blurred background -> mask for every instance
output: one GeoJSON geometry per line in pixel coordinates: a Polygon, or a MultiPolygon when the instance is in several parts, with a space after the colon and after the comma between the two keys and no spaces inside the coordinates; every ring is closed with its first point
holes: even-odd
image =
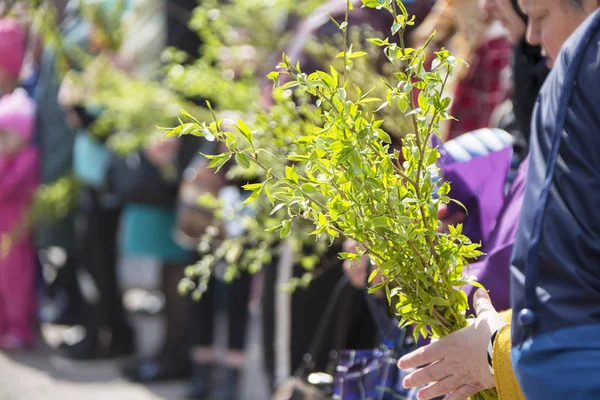
{"type": "MultiPolygon", "coordinates": [[[[165,137],[166,130],[192,118],[212,122],[210,105],[219,118],[252,120],[264,147],[275,153],[275,168],[284,166],[284,152],[293,149],[295,136],[319,124],[313,115],[317,106],[298,92],[274,88],[267,76],[285,53],[307,73],[337,65],[342,39],[339,24],[345,20],[347,0],[0,0],[0,399],[225,399],[264,400],[291,375],[310,364],[311,370],[334,374],[336,355],[342,349],[375,349],[382,339],[360,278],[349,283],[338,255],[344,240],[332,244],[308,238],[311,226],[295,225],[288,242],[263,231],[277,219],[268,203],[246,207],[243,185],[260,181],[262,172],[226,162],[216,175],[201,154],[218,154],[222,150],[211,139],[188,135],[165,137]]],[[[435,28],[437,33],[428,51],[447,48],[472,66],[458,69],[447,88],[456,120],[446,121],[439,134],[444,143],[479,128],[504,127],[483,152],[509,147],[513,172],[526,154],[526,137],[506,120],[511,114],[513,41],[496,19],[498,11],[479,7],[476,0],[409,0],[404,3],[416,21],[403,32],[409,47],[422,46],[435,28]]],[[[395,71],[378,48],[365,39],[389,37],[393,18],[384,10],[361,8],[362,2],[353,0],[348,32],[354,51],[365,50],[369,56],[356,59],[349,77],[362,87],[374,87],[374,96],[385,98],[385,81],[393,78],[395,71]]],[[[396,148],[400,148],[407,121],[388,107],[377,111],[396,148]]],[[[470,150],[468,143],[480,145],[480,136],[470,135],[459,148],[470,150]]],[[[316,386],[332,383],[313,379],[316,386]]]]}

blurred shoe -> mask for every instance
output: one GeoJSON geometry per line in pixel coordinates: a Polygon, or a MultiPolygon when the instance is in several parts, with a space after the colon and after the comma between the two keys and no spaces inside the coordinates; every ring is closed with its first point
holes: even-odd
{"type": "Polygon", "coordinates": [[[214,389],[211,395],[211,400],[235,400],[239,397],[237,395],[241,372],[240,368],[224,367],[220,367],[217,376],[220,377],[218,385],[214,389]]]}
{"type": "Polygon", "coordinates": [[[95,329],[86,327],[84,337],[73,343],[62,343],[59,347],[62,356],[72,360],[84,360],[101,359],[121,357],[131,355],[135,352],[135,346],[131,329],[121,327],[118,334],[113,334],[109,329],[95,329]]]}
{"type": "Polygon", "coordinates": [[[123,375],[130,380],[135,382],[146,383],[158,381],[162,381],[184,379],[190,377],[191,373],[191,363],[187,360],[164,359],[159,359],[139,361],[122,369],[123,375]]]}
{"type": "Polygon", "coordinates": [[[187,398],[200,400],[208,398],[210,393],[212,373],[213,368],[212,364],[208,364],[192,363],[192,373],[189,386],[186,395],[187,398]]]}
{"type": "Polygon", "coordinates": [[[63,296],[57,296],[56,299],[48,299],[44,300],[42,305],[41,305],[39,314],[41,322],[62,325],[76,325],[82,321],[81,312],[81,308],[77,305],[81,303],[73,301],[69,301],[63,296]]]}

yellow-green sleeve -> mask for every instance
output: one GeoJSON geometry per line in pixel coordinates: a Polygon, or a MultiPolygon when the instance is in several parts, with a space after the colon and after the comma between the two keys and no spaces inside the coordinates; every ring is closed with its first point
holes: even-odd
{"type": "MultiPolygon", "coordinates": [[[[524,396],[512,368],[511,357],[511,330],[510,323],[499,330],[494,343],[492,359],[492,363],[494,371],[494,378],[498,394],[500,400],[525,400],[524,396]]],[[[505,319],[510,322],[510,312],[501,313],[505,319]]]]}

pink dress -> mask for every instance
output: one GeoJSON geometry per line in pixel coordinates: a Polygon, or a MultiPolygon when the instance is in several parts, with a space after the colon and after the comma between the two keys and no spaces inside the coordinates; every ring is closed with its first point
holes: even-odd
{"type": "Polygon", "coordinates": [[[0,249],[0,338],[10,336],[20,341],[25,345],[33,344],[33,329],[36,309],[35,288],[36,264],[30,229],[23,229],[27,211],[32,203],[34,192],[38,184],[39,164],[39,154],[37,149],[33,144],[11,156],[0,156],[0,234],[2,238],[0,249]],[[14,237],[8,249],[3,246],[7,234],[11,234],[16,230],[20,230],[18,236],[14,237]]]}

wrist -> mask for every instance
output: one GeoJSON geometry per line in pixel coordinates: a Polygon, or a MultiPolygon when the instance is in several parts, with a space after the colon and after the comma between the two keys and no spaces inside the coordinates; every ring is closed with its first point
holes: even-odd
{"type": "Polygon", "coordinates": [[[493,363],[493,353],[494,345],[497,335],[501,328],[502,327],[495,329],[492,333],[492,334],[488,343],[487,353],[487,357],[489,370],[492,376],[494,376],[493,363]]]}

